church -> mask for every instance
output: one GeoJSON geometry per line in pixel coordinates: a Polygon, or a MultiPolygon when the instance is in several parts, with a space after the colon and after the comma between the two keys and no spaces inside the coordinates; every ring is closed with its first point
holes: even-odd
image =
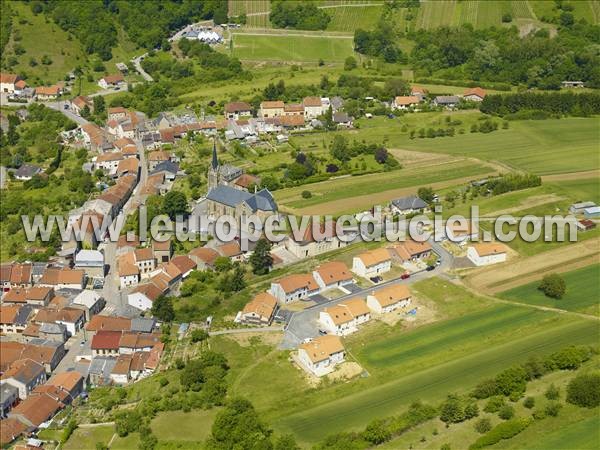
{"type": "Polygon", "coordinates": [[[212,160],[208,170],[208,182],[207,209],[210,216],[217,217],[224,215],[229,215],[237,219],[243,216],[255,215],[263,220],[270,215],[277,213],[277,203],[268,189],[256,190],[259,179],[248,174],[244,174],[242,169],[227,164],[223,165],[219,164],[217,156],[216,142],[213,142],[212,160]],[[248,190],[254,185],[254,193],[248,190]]]}

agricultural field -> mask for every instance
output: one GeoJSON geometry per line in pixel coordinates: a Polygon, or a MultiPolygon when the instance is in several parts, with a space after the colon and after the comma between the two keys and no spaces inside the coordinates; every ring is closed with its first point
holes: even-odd
{"type": "Polygon", "coordinates": [[[195,442],[197,443],[204,442],[210,434],[212,424],[220,408],[214,408],[210,410],[193,410],[189,412],[178,411],[162,412],[157,415],[151,422],[151,427],[153,432],[160,441],[164,441],[176,444],[189,442],[191,443],[195,442]]]}
{"type": "Polygon", "coordinates": [[[528,304],[552,307],[562,309],[592,314],[600,316],[600,287],[597,281],[600,279],[600,264],[595,264],[584,268],[562,274],[567,286],[567,291],[564,297],[560,299],[552,299],[545,296],[542,292],[537,289],[539,281],[534,282],[500,293],[499,296],[506,299],[528,304]]]}
{"type": "Polygon", "coordinates": [[[358,28],[366,30],[373,29],[376,25],[380,18],[383,8],[381,4],[366,5],[361,1],[358,6],[351,6],[351,3],[347,2],[335,5],[325,6],[327,13],[331,16],[331,20],[326,30],[335,31],[340,31],[353,32],[358,28]]]}
{"type": "Polygon", "coordinates": [[[444,163],[411,170],[403,169],[357,177],[346,176],[318,183],[275,191],[275,197],[281,206],[300,214],[330,214],[337,215],[354,211],[360,208],[370,209],[374,204],[385,204],[394,198],[416,192],[418,187],[426,185],[441,186],[465,183],[474,178],[493,173],[492,169],[479,163],[462,160],[444,163]],[[309,188],[313,196],[308,199],[302,198],[301,192],[309,188]]]}
{"type": "Polygon", "coordinates": [[[270,0],[228,0],[229,16],[237,16],[243,14],[247,14],[247,21],[246,26],[252,28],[270,28],[269,16],[268,14],[270,10],[270,0]]]}
{"type": "Polygon", "coordinates": [[[67,450],[95,450],[97,441],[106,445],[107,445],[114,433],[114,427],[111,425],[97,425],[99,426],[85,427],[80,427],[76,429],[70,439],[61,447],[67,450]]]}
{"type": "Polygon", "coordinates": [[[329,37],[316,35],[288,36],[276,34],[265,35],[244,33],[244,34],[233,34],[233,56],[243,60],[279,61],[292,62],[317,62],[320,58],[326,62],[341,62],[354,54],[352,37],[342,36],[329,37]]]}

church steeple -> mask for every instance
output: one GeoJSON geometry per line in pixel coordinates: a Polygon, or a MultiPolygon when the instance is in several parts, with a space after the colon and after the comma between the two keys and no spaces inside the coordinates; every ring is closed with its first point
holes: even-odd
{"type": "Polygon", "coordinates": [[[211,165],[208,169],[207,180],[208,178],[208,193],[214,188],[218,186],[219,182],[219,165],[217,156],[216,141],[217,140],[213,140],[213,145],[212,160],[211,165]]]}
{"type": "Polygon", "coordinates": [[[219,165],[218,162],[216,144],[216,139],[213,139],[213,144],[212,161],[211,165],[213,170],[217,170],[219,165]]]}

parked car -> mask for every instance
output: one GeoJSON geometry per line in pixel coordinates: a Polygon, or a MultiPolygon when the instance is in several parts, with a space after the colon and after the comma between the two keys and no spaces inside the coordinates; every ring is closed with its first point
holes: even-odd
{"type": "Polygon", "coordinates": [[[429,271],[430,271],[434,270],[436,266],[430,265],[431,266],[427,266],[426,270],[429,271]]]}
{"type": "Polygon", "coordinates": [[[403,279],[408,279],[410,277],[410,273],[406,272],[402,274],[400,278],[403,279]]]}
{"type": "Polygon", "coordinates": [[[437,266],[441,265],[441,259],[438,259],[435,264],[437,266]]]}
{"type": "Polygon", "coordinates": [[[322,329],[320,329],[318,330],[320,335],[326,335],[327,333],[327,331],[322,329]]]}
{"type": "Polygon", "coordinates": [[[376,277],[371,277],[370,280],[374,283],[378,283],[382,281],[384,279],[380,276],[374,276],[376,277]]]}

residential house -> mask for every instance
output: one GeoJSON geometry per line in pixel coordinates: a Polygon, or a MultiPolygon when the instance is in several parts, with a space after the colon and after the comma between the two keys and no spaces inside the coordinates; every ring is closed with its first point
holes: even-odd
{"type": "Polygon", "coordinates": [[[27,427],[24,423],[17,419],[12,417],[0,420],[0,444],[4,445],[8,445],[18,438],[26,431],[27,427]]]}
{"type": "Polygon", "coordinates": [[[459,221],[452,223],[446,223],[445,230],[445,235],[447,239],[457,244],[464,245],[467,241],[472,240],[476,240],[478,236],[478,229],[472,222],[468,221],[459,221]]]}
{"type": "Polygon", "coordinates": [[[160,334],[158,333],[125,332],[121,336],[119,343],[119,354],[132,354],[135,352],[149,352],[156,344],[160,343],[160,334]]]}
{"type": "Polygon", "coordinates": [[[407,239],[406,241],[396,243],[389,247],[388,249],[393,259],[401,264],[407,262],[416,262],[426,260],[432,253],[432,248],[430,243],[426,241],[415,241],[411,239],[407,239]]]}
{"type": "Polygon", "coordinates": [[[32,269],[33,267],[31,263],[11,263],[13,264],[2,265],[2,288],[4,292],[13,288],[25,288],[33,286],[32,269]]]}
{"type": "Polygon", "coordinates": [[[114,384],[121,385],[127,384],[130,380],[131,376],[130,372],[130,368],[132,360],[132,355],[128,354],[124,354],[118,356],[115,364],[110,374],[110,378],[114,384]]]}
{"type": "Polygon", "coordinates": [[[298,357],[302,367],[314,375],[319,377],[331,372],[336,365],[344,362],[345,356],[345,350],[339,337],[332,335],[326,335],[317,337],[309,342],[301,344],[298,349],[298,357]]]}
{"type": "Polygon", "coordinates": [[[331,334],[339,336],[343,336],[357,331],[359,325],[370,320],[370,311],[365,301],[359,298],[356,298],[345,301],[333,306],[324,308],[319,314],[319,321],[325,329],[331,334]]]}
{"type": "Polygon", "coordinates": [[[71,100],[70,105],[71,110],[73,110],[76,114],[81,115],[83,110],[86,106],[91,114],[94,110],[93,100],[89,97],[85,96],[78,96],[71,100]]]}
{"type": "Polygon", "coordinates": [[[85,318],[86,322],[90,321],[92,317],[100,312],[104,308],[105,304],[105,300],[98,292],[89,290],[83,290],[74,298],[72,306],[76,308],[81,307],[85,314],[85,318]]]}
{"type": "Polygon", "coordinates": [[[353,264],[352,271],[358,275],[365,278],[370,278],[375,277],[387,272],[391,269],[391,256],[387,249],[383,248],[377,249],[365,252],[353,258],[353,264]]]}
{"type": "MultiPolygon", "coordinates": [[[[9,411],[18,403],[19,399],[19,392],[18,388],[7,383],[3,383],[5,384],[0,384],[0,419],[3,419],[7,417],[9,411]]],[[[0,427],[4,425],[4,423],[0,421],[0,427]]],[[[0,440],[0,443],[5,443],[5,440],[0,440]]]]}
{"type": "Polygon", "coordinates": [[[150,172],[154,171],[157,165],[163,162],[168,161],[173,161],[174,159],[170,153],[166,151],[158,150],[157,151],[153,151],[149,153],[147,158],[150,172]]]}
{"type": "Polygon", "coordinates": [[[349,116],[346,112],[339,111],[341,112],[335,112],[332,117],[333,121],[338,127],[351,128],[353,127],[353,117],[349,116]]]}
{"type": "Polygon", "coordinates": [[[14,176],[16,180],[23,181],[27,181],[32,179],[36,175],[40,174],[43,170],[41,168],[35,165],[29,164],[23,164],[14,172],[14,176]]]}
{"type": "Polygon", "coordinates": [[[409,196],[392,200],[390,204],[391,211],[395,214],[404,215],[410,214],[427,212],[429,207],[427,203],[418,197],[416,196],[409,196]]]}
{"type": "Polygon", "coordinates": [[[35,88],[35,95],[37,100],[54,100],[58,98],[62,94],[63,90],[60,85],[54,85],[50,86],[43,86],[35,88]]]}
{"type": "Polygon", "coordinates": [[[344,247],[349,243],[344,239],[340,240],[337,236],[335,228],[329,221],[325,224],[309,223],[300,239],[296,239],[295,235],[290,235],[286,240],[284,244],[286,249],[298,258],[309,258],[344,247]]]}
{"type": "Polygon", "coordinates": [[[139,161],[134,157],[129,157],[118,162],[118,164],[115,173],[117,177],[121,177],[127,174],[132,174],[137,177],[139,172],[139,161]]]}
{"type": "Polygon", "coordinates": [[[98,81],[98,85],[104,89],[115,88],[119,88],[125,84],[125,81],[122,74],[114,74],[112,75],[108,75],[103,77],[98,81]]]}
{"type": "Polygon", "coordinates": [[[146,283],[137,286],[132,292],[127,295],[128,303],[131,306],[144,311],[150,310],[154,301],[162,294],[161,290],[151,283],[146,283]]]}
{"type": "Polygon", "coordinates": [[[468,101],[481,102],[483,101],[486,95],[486,91],[483,89],[479,87],[475,87],[466,90],[463,95],[463,98],[468,101]]]}
{"type": "Polygon", "coordinates": [[[3,303],[16,304],[28,304],[35,308],[46,307],[55,294],[54,289],[51,287],[34,286],[34,287],[24,289],[22,288],[15,288],[5,293],[2,299],[3,303]]]}
{"type": "Polygon", "coordinates": [[[19,359],[11,364],[9,368],[4,372],[0,378],[0,384],[8,384],[18,389],[18,395],[21,400],[25,399],[35,387],[45,382],[46,380],[46,372],[43,364],[41,364],[31,359],[19,359]]]}
{"type": "Polygon", "coordinates": [[[196,263],[198,270],[213,269],[215,260],[220,255],[217,251],[211,248],[207,247],[198,247],[189,252],[188,256],[196,263]]]}
{"type": "Polygon", "coordinates": [[[391,104],[394,109],[406,110],[413,107],[417,106],[421,101],[419,97],[413,95],[409,96],[396,96],[391,104]]]}
{"type": "Polygon", "coordinates": [[[282,116],[284,115],[284,108],[285,106],[283,101],[264,101],[260,103],[259,117],[264,118],[270,118],[282,116]]]}
{"type": "Polygon", "coordinates": [[[0,307],[0,333],[5,334],[15,334],[22,333],[27,326],[29,318],[33,310],[30,305],[20,305],[16,304],[12,305],[1,304],[0,307]]]}
{"type": "Polygon", "coordinates": [[[180,170],[179,164],[169,161],[163,161],[155,166],[153,170],[150,173],[150,175],[162,174],[164,180],[171,182],[175,180],[178,175],[183,174],[180,170]]]}
{"type": "Polygon", "coordinates": [[[235,262],[243,260],[243,252],[240,245],[239,241],[235,240],[230,242],[222,244],[216,247],[216,249],[220,256],[226,257],[235,262]]]}
{"type": "Polygon", "coordinates": [[[129,110],[126,108],[119,106],[115,107],[112,107],[108,108],[107,113],[107,122],[113,121],[117,121],[118,122],[122,120],[125,120],[128,116],[129,110]]]}
{"type": "Polygon", "coordinates": [[[585,87],[585,83],[582,81],[562,81],[561,84],[563,88],[581,88],[585,87]]]}
{"type": "Polygon", "coordinates": [[[191,274],[192,271],[196,269],[197,265],[192,259],[187,256],[183,255],[179,255],[171,258],[171,263],[177,267],[181,273],[181,278],[184,279],[191,274]]]}
{"type": "Polygon", "coordinates": [[[152,250],[154,257],[158,263],[166,263],[170,261],[172,252],[172,245],[170,239],[165,241],[161,241],[153,240],[152,243],[152,250]]]}
{"type": "Polygon", "coordinates": [[[375,312],[381,314],[392,312],[397,309],[407,307],[411,302],[411,295],[408,286],[404,285],[392,285],[373,292],[367,296],[366,302],[368,307],[375,312]]]}
{"type": "Polygon", "coordinates": [[[107,152],[96,157],[94,161],[94,167],[97,169],[101,169],[105,171],[110,175],[115,175],[120,163],[125,158],[121,152],[107,152]]]}
{"type": "Polygon", "coordinates": [[[101,386],[109,384],[111,380],[110,375],[116,363],[116,357],[102,357],[98,356],[93,358],[90,364],[88,372],[89,379],[91,386],[101,386]]]}
{"type": "Polygon", "coordinates": [[[67,307],[60,309],[56,309],[46,308],[39,310],[35,317],[33,319],[34,322],[41,323],[55,323],[64,325],[69,336],[72,336],[76,334],[82,329],[85,322],[85,315],[84,311],[78,308],[67,307]]]}
{"type": "Polygon", "coordinates": [[[440,106],[445,107],[449,109],[452,109],[456,107],[460,102],[460,98],[457,96],[436,96],[434,100],[433,99],[433,104],[436,106],[440,106]]]}
{"type": "Polygon", "coordinates": [[[22,79],[19,75],[4,72],[0,72],[0,92],[3,92],[11,94],[15,93],[15,85],[18,81],[22,79]]]}
{"type": "Polygon", "coordinates": [[[102,356],[117,357],[119,354],[119,343],[122,335],[122,331],[112,331],[100,330],[92,337],[91,346],[93,357],[102,356]]]}
{"type": "Polygon", "coordinates": [[[86,282],[85,270],[64,268],[47,268],[39,281],[40,286],[52,287],[56,289],[77,289],[81,290],[84,289],[86,282]]]}
{"type": "Polygon", "coordinates": [[[419,101],[422,102],[425,100],[428,94],[428,90],[418,86],[412,86],[410,95],[419,98],[419,101]]]}
{"type": "Polygon", "coordinates": [[[64,404],[53,396],[46,393],[41,393],[32,395],[15,407],[9,414],[9,418],[16,418],[22,422],[30,429],[36,429],[42,424],[50,419],[59,411],[64,408],[64,404]]]}
{"type": "Polygon", "coordinates": [[[577,228],[578,230],[583,232],[591,230],[595,228],[596,228],[596,223],[589,219],[579,219],[577,223],[577,228]]]}
{"type": "Polygon", "coordinates": [[[312,274],[293,274],[284,277],[271,283],[271,287],[269,291],[280,303],[289,303],[293,301],[304,299],[319,292],[320,289],[312,274]]]}
{"type": "Polygon", "coordinates": [[[252,116],[252,107],[248,103],[239,101],[237,102],[232,102],[225,104],[224,109],[224,115],[226,119],[232,119],[237,120],[241,117],[246,116],[252,116]]]}
{"type": "Polygon", "coordinates": [[[304,117],[309,120],[314,119],[322,115],[325,111],[322,101],[320,97],[305,97],[302,102],[304,109],[304,117]]]}
{"type": "Polygon", "coordinates": [[[54,375],[46,382],[46,385],[53,386],[66,393],[67,395],[67,403],[71,403],[75,399],[84,391],[84,378],[78,371],[70,371],[66,372],[61,372],[54,375]]]}
{"type": "Polygon", "coordinates": [[[245,306],[238,314],[235,321],[241,323],[248,325],[265,326],[269,326],[271,323],[277,307],[277,300],[274,296],[267,292],[262,292],[258,294],[249,302],[245,306]]]}
{"type": "Polygon", "coordinates": [[[306,126],[304,117],[299,115],[289,115],[283,116],[278,118],[279,123],[282,128],[289,130],[304,128],[306,126]]]}
{"type": "Polygon", "coordinates": [[[284,116],[304,116],[304,111],[305,113],[304,106],[301,104],[285,104],[284,107],[284,116]]]}
{"type": "Polygon", "coordinates": [[[340,261],[331,261],[322,264],[313,271],[313,276],[321,290],[325,290],[335,288],[342,287],[353,282],[353,278],[351,273],[346,264],[340,261]]]}
{"type": "Polygon", "coordinates": [[[588,208],[596,206],[596,204],[592,201],[586,201],[582,202],[578,202],[573,204],[569,206],[569,212],[572,214],[583,214],[585,209],[588,208]]]}
{"type": "Polygon", "coordinates": [[[118,271],[120,283],[120,288],[123,289],[138,284],[140,280],[140,271],[139,267],[135,263],[135,257],[134,252],[131,252],[121,255],[117,258],[118,271]]]}
{"type": "Polygon", "coordinates": [[[124,317],[112,316],[96,315],[86,324],[85,329],[90,332],[107,331],[131,331],[132,327],[132,319],[124,317]]]}
{"type": "Polygon", "coordinates": [[[62,324],[51,322],[30,322],[27,327],[23,330],[22,335],[27,338],[31,342],[32,340],[41,339],[51,342],[55,342],[63,344],[67,341],[68,335],[66,326],[62,324]]]}
{"type": "Polygon", "coordinates": [[[12,341],[0,341],[0,372],[7,370],[10,365],[15,361],[22,359],[31,359],[43,365],[47,373],[51,373],[56,367],[64,355],[65,352],[63,343],[40,339],[34,339],[26,344],[12,341]]]}
{"type": "Polygon", "coordinates": [[[471,244],[467,249],[467,257],[477,266],[481,266],[505,262],[507,258],[507,249],[504,244],[496,242],[479,242],[471,244]]]}

